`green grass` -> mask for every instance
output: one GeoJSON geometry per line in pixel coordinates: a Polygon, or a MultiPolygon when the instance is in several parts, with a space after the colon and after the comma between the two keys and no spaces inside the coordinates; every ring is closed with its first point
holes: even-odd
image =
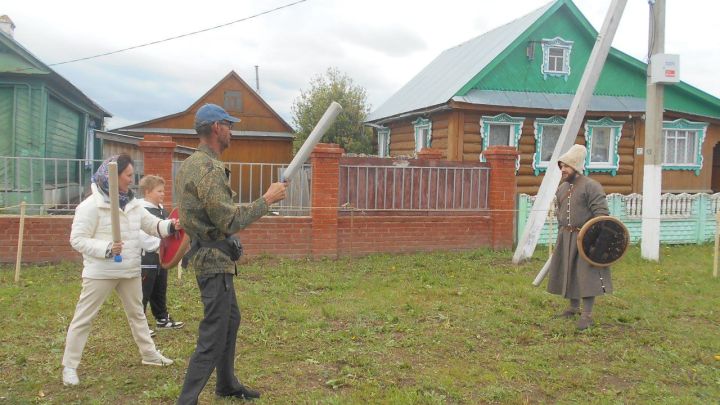
{"type": "MultiPolygon", "coordinates": [[[[720,349],[718,310],[718,279],[712,279],[712,246],[662,247],[662,264],[643,262],[636,247],[614,269],[615,294],[596,300],[595,319],[598,325],[587,332],[576,332],[574,322],[551,317],[564,308],[565,301],[529,284],[542,264],[541,258],[519,267],[510,264],[510,253],[485,251],[407,255],[378,255],[360,259],[304,261],[263,258],[242,266],[235,283],[243,317],[237,344],[236,368],[239,379],[264,393],[258,404],[293,403],[350,404],[562,403],[653,403],[666,404],[715,403],[720,397],[720,362],[712,358],[720,349]]],[[[24,266],[20,285],[13,284],[13,267],[0,266],[0,403],[171,404],[178,396],[189,356],[193,352],[202,310],[194,277],[186,275],[181,282],[173,276],[169,288],[169,309],[174,317],[188,323],[183,330],[157,332],[156,344],[178,363],[168,368],[142,366],[119,302],[114,295],[103,307],[93,327],[79,371],[81,386],[66,388],[60,378],[65,335],[80,289],[80,268],[75,263],[43,267],[24,266]]],[[[214,376],[201,396],[201,403],[231,403],[213,398],[214,376]]]]}

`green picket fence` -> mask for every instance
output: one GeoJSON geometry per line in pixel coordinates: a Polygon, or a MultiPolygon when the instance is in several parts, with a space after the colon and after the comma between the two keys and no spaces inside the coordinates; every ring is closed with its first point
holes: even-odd
{"type": "MultiPolygon", "coordinates": [[[[666,244],[699,244],[713,242],[715,237],[716,223],[716,215],[720,208],[720,193],[712,194],[701,193],[695,194],[662,194],[661,199],[661,209],[660,242],[666,244]]],[[[629,231],[632,243],[637,243],[641,238],[642,204],[642,194],[623,195],[619,194],[611,194],[607,196],[610,215],[619,219],[625,224],[629,231]]],[[[524,230],[534,203],[535,197],[525,194],[520,194],[518,199],[517,216],[517,235],[521,235],[524,230]]],[[[557,234],[557,221],[554,215],[554,203],[541,232],[538,244],[555,244],[557,234]]]]}

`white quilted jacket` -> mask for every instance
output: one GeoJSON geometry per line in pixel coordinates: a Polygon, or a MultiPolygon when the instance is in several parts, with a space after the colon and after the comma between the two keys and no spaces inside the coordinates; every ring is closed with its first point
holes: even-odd
{"type": "Polygon", "coordinates": [[[124,243],[122,253],[122,262],[115,262],[113,258],[105,258],[106,251],[112,241],[112,231],[109,199],[98,190],[95,184],[91,184],[93,194],[80,203],[76,209],[71,231],[70,240],[72,247],[83,255],[84,268],[82,274],[82,278],[101,279],[132,278],[140,276],[141,257],[140,234],[141,228],[145,233],[158,237],[166,237],[169,233],[171,221],[167,220],[162,221],[147,211],[140,200],[134,199],[127,203],[125,209],[121,210],[120,217],[121,238],[124,243]]]}

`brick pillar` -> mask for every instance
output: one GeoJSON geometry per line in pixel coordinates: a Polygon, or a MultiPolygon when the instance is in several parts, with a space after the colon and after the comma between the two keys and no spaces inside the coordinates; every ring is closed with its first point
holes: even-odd
{"type": "Polygon", "coordinates": [[[325,144],[321,143],[316,146],[311,154],[312,174],[311,189],[311,206],[312,230],[311,251],[313,257],[338,257],[338,203],[339,181],[339,160],[344,151],[336,144],[325,144]]]}
{"type": "Polygon", "coordinates": [[[491,245],[493,249],[512,249],[514,240],[516,195],[517,187],[515,173],[515,166],[518,153],[515,147],[508,146],[492,146],[482,153],[490,166],[489,203],[489,208],[491,212],[492,229],[491,234],[491,245]]]}
{"type": "Polygon", "coordinates": [[[156,175],[162,177],[165,181],[165,191],[164,206],[168,212],[172,209],[173,193],[172,163],[174,151],[176,144],[170,136],[152,135],[146,135],[143,140],[139,142],[139,147],[143,154],[143,175],[156,175]]]}
{"type": "Polygon", "coordinates": [[[440,150],[431,148],[423,148],[419,153],[418,151],[417,157],[418,159],[433,160],[438,160],[442,159],[442,153],[440,150]]]}

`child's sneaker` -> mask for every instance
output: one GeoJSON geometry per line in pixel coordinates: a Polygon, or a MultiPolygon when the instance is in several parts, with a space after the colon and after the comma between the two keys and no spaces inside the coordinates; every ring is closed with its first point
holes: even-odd
{"type": "Polygon", "coordinates": [[[156,350],[152,355],[142,359],[142,365],[164,366],[168,366],[173,364],[173,360],[165,357],[160,352],[156,350]]]}
{"type": "Polygon", "coordinates": [[[167,318],[160,319],[156,321],[157,328],[162,329],[178,329],[184,327],[184,322],[174,321],[168,314],[167,318]]]}
{"type": "Polygon", "coordinates": [[[149,331],[150,333],[150,337],[153,338],[156,336],[156,332],[154,330],[150,329],[149,331]]]}

